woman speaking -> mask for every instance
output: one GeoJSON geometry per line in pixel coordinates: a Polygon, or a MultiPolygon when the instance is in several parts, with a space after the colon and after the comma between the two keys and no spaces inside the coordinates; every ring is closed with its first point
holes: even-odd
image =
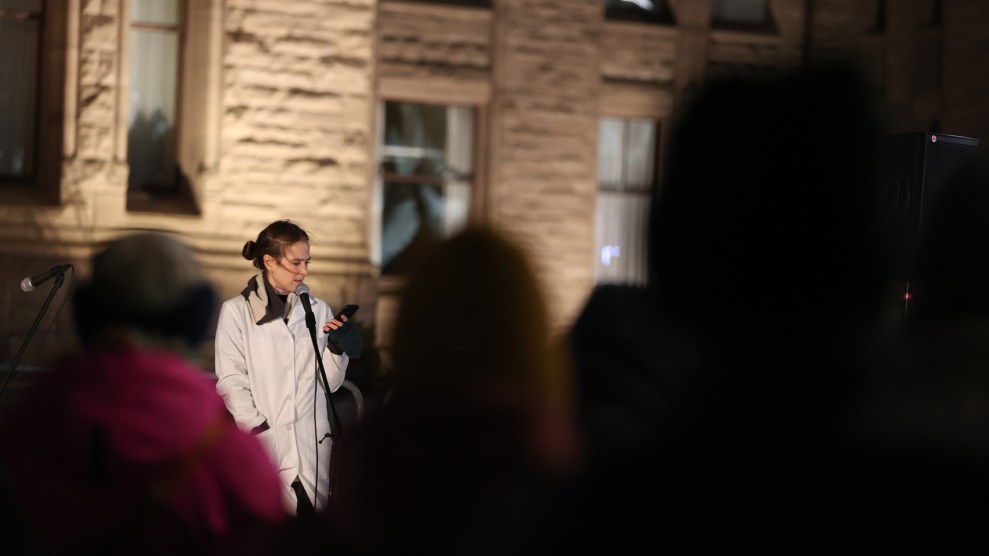
{"type": "Polygon", "coordinates": [[[286,508],[290,513],[303,514],[324,509],[327,505],[330,483],[329,470],[331,444],[327,396],[342,385],[350,355],[359,356],[360,337],[344,316],[335,319],[328,304],[319,298],[308,296],[308,287],[303,285],[311,258],[308,234],[295,223],[282,219],[269,225],[259,233],[256,240],[246,242],[242,254],[261,272],[251,278],[240,294],[224,302],[220,310],[215,341],[215,362],[217,389],[240,427],[253,432],[262,440],[273,457],[282,481],[286,508]],[[321,331],[315,333],[316,347],[306,321],[308,303],[321,331]],[[323,362],[326,384],[317,369],[317,349],[323,362]]]}

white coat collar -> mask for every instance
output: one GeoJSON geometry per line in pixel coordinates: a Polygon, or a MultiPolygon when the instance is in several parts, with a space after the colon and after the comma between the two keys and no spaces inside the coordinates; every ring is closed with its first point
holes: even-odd
{"type": "MultiPolygon", "coordinates": [[[[249,282],[242,294],[248,302],[248,306],[253,320],[260,325],[274,320],[280,316],[283,319],[288,319],[294,309],[299,303],[299,297],[294,291],[287,296],[283,314],[279,315],[273,313],[273,309],[266,282],[261,274],[256,274],[249,282]]],[[[318,304],[318,300],[310,296],[310,304],[314,307],[318,304]]]]}

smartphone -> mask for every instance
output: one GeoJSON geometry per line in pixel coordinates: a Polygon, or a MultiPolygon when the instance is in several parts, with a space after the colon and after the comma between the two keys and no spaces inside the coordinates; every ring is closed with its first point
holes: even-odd
{"type": "Polygon", "coordinates": [[[339,316],[346,316],[349,321],[358,310],[360,305],[354,304],[348,304],[341,309],[334,317],[339,320],[339,316]]]}

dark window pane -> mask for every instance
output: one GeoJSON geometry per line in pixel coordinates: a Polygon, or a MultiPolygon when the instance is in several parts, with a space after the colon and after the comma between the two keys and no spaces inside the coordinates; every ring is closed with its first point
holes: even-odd
{"type": "Polygon", "coordinates": [[[389,175],[408,176],[435,176],[440,177],[444,175],[446,169],[442,151],[429,156],[400,156],[392,154],[384,154],[382,158],[382,172],[389,175]]]}
{"type": "Polygon", "coordinates": [[[441,150],[445,147],[446,124],[446,106],[437,105],[410,103],[387,102],[385,106],[385,131],[384,144],[390,146],[397,146],[416,147],[441,150]]]}
{"type": "Polygon", "coordinates": [[[38,55],[40,43],[39,11],[40,1],[15,1],[9,0],[1,4],[3,8],[26,10],[0,20],[0,119],[3,123],[0,127],[0,176],[29,179],[33,177],[35,169],[35,155],[38,89],[38,55]]]}
{"type": "Polygon", "coordinates": [[[444,237],[443,219],[444,215],[444,200],[441,187],[429,184],[385,182],[382,221],[382,271],[386,274],[397,274],[405,270],[411,256],[415,254],[416,250],[444,237]]]}
{"type": "Polygon", "coordinates": [[[675,20],[666,0],[605,0],[605,18],[614,20],[636,21],[661,24],[674,24],[675,20]]]}
{"type": "Polygon", "coordinates": [[[712,11],[711,24],[712,28],[757,33],[779,34],[779,31],[765,0],[712,0],[712,11]]]}
{"type": "Polygon", "coordinates": [[[761,24],[767,21],[768,12],[765,0],[712,0],[712,17],[714,20],[744,24],[761,24]]]}
{"type": "Polygon", "coordinates": [[[42,0],[0,0],[0,9],[12,11],[29,12],[36,13],[41,11],[42,7],[42,0]]]}

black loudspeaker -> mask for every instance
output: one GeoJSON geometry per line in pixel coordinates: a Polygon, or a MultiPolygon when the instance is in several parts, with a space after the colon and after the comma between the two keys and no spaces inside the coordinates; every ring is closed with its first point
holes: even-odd
{"type": "Polygon", "coordinates": [[[965,159],[975,154],[979,147],[979,139],[947,134],[922,132],[895,133],[886,137],[881,168],[881,177],[884,183],[886,204],[894,243],[893,264],[894,289],[901,300],[905,317],[910,299],[910,284],[914,276],[921,239],[923,237],[925,212],[934,204],[954,173],[965,159]]]}

